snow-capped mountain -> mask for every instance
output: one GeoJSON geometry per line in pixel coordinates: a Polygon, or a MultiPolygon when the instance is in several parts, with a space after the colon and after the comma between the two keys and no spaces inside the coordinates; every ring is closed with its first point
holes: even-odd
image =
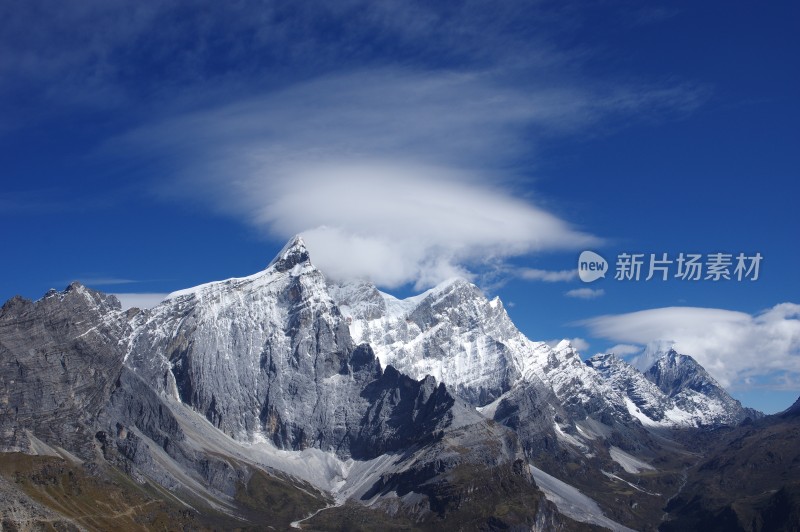
{"type": "Polygon", "coordinates": [[[368,345],[356,346],[350,336],[346,321],[330,295],[323,274],[312,264],[303,240],[298,237],[289,242],[265,270],[252,276],[211,283],[173,293],[150,313],[146,321],[135,331],[126,365],[147,382],[152,382],[158,392],[191,406],[225,434],[244,442],[267,440],[284,449],[318,448],[344,458],[368,459],[410,446],[418,434],[481,421],[477,413],[452,400],[435,379],[422,375],[420,389],[411,388],[407,399],[405,386],[397,389],[397,371],[390,367],[382,371],[368,345]],[[398,420],[395,409],[417,408],[412,419],[398,420]],[[380,402],[386,393],[396,395],[384,404],[380,402]]]}
{"type": "Polygon", "coordinates": [[[709,421],[716,424],[735,424],[748,417],[757,418],[764,416],[760,412],[744,407],[735,399],[699,364],[691,356],[679,354],[675,350],[670,350],[662,356],[645,372],[645,376],[654,383],[675,402],[676,406],[689,412],[694,408],[704,409],[711,414],[709,421]]]}
{"type": "Polygon", "coordinates": [[[459,395],[486,412],[493,412],[499,399],[515,387],[529,385],[536,388],[539,395],[551,392],[560,405],[577,418],[601,413],[627,423],[633,417],[647,427],[679,427],[735,424],[759,413],[742,407],[693,358],[668,350],[654,354],[655,363],[645,374],[614,355],[596,355],[585,362],[567,340],[555,346],[529,340],[515,327],[498,297],[489,301],[475,285],[456,277],[418,295],[402,300],[382,292],[367,281],[329,284],[329,292],[346,318],[354,341],[370,343],[383,366],[391,365],[416,379],[429,375],[446,384],[459,395]]]}
{"type": "Polygon", "coordinates": [[[654,354],[655,363],[644,374],[614,354],[599,354],[588,359],[586,363],[609,381],[614,389],[624,395],[629,412],[646,426],[689,427],[735,425],[748,417],[755,418],[760,417],[760,413],[743,407],[740,402],[732,397],[691,357],[670,349],[664,352],[654,354]]]}
{"type": "Polygon", "coordinates": [[[342,311],[347,317],[354,342],[371,344],[383,366],[391,365],[414,378],[422,378],[427,374],[451,386],[473,404],[483,405],[497,398],[520,378],[524,369],[504,340],[516,339],[516,330],[510,322],[499,300],[487,301],[478,289],[463,279],[452,279],[420,295],[404,300],[399,300],[380,292],[371,284],[363,282],[331,286],[331,293],[342,311]]]}
{"type": "Polygon", "coordinates": [[[116,467],[143,485],[150,482],[171,493],[168,503],[213,512],[235,522],[265,510],[248,492],[253,476],[268,475],[281,491],[322,506],[357,501],[366,509],[386,509],[421,522],[443,519],[488,519],[496,513],[495,506],[525,494],[520,514],[511,517],[508,524],[539,520],[557,527],[566,522],[536,488],[518,440],[511,431],[486,419],[431,377],[415,380],[389,366],[382,368],[368,344],[354,345],[344,318],[327,291],[325,277],[311,263],[303,241],[295,237],[262,272],[248,277],[212,283],[174,293],[153,310],[122,312],[116,299],[75,284],[62,293],[54,292],[37,302],[14,299],[0,310],[0,381],[5,384],[0,425],[4,449],[62,457],[75,463],[94,461],[96,468],[116,467]],[[460,511],[461,500],[479,495],[481,510],[460,511]],[[47,373],[27,371],[34,366],[47,373]]]}
{"type": "Polygon", "coordinates": [[[453,279],[403,301],[380,291],[369,282],[331,283],[314,265],[302,238],[293,238],[262,272],[177,291],[154,309],[122,311],[116,300],[77,284],[32,303],[15,297],[0,309],[0,441],[4,450],[51,456],[120,470],[154,493],[166,488],[183,508],[202,508],[235,520],[262,515],[264,506],[251,496],[252,483],[262,475],[317,508],[359,502],[331,515],[347,520],[363,511],[381,510],[381,519],[403,518],[434,527],[446,517],[453,523],[489,523],[501,509],[505,517],[492,525],[558,528],[575,522],[558,514],[616,529],[639,528],[660,512],[683,467],[683,455],[655,441],[648,429],[716,425],[741,421],[744,410],[691,358],[667,352],[645,375],[613,356],[594,357],[585,363],[567,340],[554,346],[528,339],[516,328],[498,298],[490,300],[464,279],[453,279]],[[536,488],[535,475],[547,487],[543,493],[536,488]]]}
{"type": "Polygon", "coordinates": [[[617,392],[623,395],[629,412],[645,425],[663,421],[669,423],[670,419],[667,413],[671,406],[664,393],[638,370],[614,354],[598,354],[586,360],[586,364],[605,378],[617,392]]]}
{"type": "Polygon", "coordinates": [[[354,342],[370,343],[383,366],[391,365],[416,379],[429,375],[444,383],[476,407],[485,407],[523,381],[538,386],[542,382],[566,408],[585,413],[607,409],[625,415],[624,400],[594,371],[584,364],[576,350],[566,340],[553,347],[543,342],[532,341],[519,331],[506,312],[499,298],[487,299],[476,285],[456,277],[418,295],[400,301],[367,282],[331,284],[330,293],[347,319],[354,342]]]}

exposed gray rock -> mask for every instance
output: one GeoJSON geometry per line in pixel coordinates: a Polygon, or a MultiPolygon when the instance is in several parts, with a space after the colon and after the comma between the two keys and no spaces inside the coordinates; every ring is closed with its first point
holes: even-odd
{"type": "Polygon", "coordinates": [[[33,302],[17,297],[10,300],[0,309],[0,447],[4,450],[20,450],[29,453],[31,443],[25,433],[27,429],[49,445],[63,447],[85,457],[92,454],[93,429],[98,413],[108,401],[114,384],[120,374],[127,347],[126,339],[130,333],[129,320],[133,313],[122,312],[116,298],[92,290],[74,282],[63,292],[50,291],[40,300],[33,302]]]}
{"type": "MultiPolygon", "coordinates": [[[[204,415],[212,424],[233,438],[248,442],[264,436],[282,449],[301,449],[313,447],[336,453],[339,457],[366,459],[399,449],[446,427],[452,416],[453,398],[431,378],[418,382],[388,367],[383,372],[368,345],[354,346],[344,317],[328,294],[324,277],[311,263],[302,240],[292,241],[266,270],[249,278],[227,280],[174,294],[153,310],[136,335],[128,362],[133,371],[162,395],[175,397],[204,415]]],[[[476,422],[480,417],[470,412],[476,422]]]]}

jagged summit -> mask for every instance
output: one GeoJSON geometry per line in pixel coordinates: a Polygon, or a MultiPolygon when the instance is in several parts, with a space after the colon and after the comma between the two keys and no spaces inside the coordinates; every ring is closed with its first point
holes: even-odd
{"type": "Polygon", "coordinates": [[[287,243],[276,256],[268,265],[267,269],[273,268],[280,272],[285,272],[300,264],[310,263],[310,257],[308,249],[301,235],[294,235],[287,243]]]}
{"type": "Polygon", "coordinates": [[[559,401],[570,401],[580,410],[598,397],[607,398],[612,391],[592,370],[584,365],[574,348],[567,341],[554,348],[543,342],[533,342],[517,329],[498,298],[489,300],[477,286],[462,278],[452,278],[418,295],[401,300],[381,292],[368,282],[336,284],[329,288],[332,297],[348,320],[351,334],[356,343],[368,343],[372,345],[383,366],[392,365],[416,379],[431,375],[443,382],[474,406],[481,407],[488,405],[521,381],[551,387],[559,401]]]}
{"type": "Polygon", "coordinates": [[[587,360],[586,364],[593,368],[609,382],[615,390],[625,396],[627,407],[631,415],[637,418],[645,425],[682,426],[705,426],[737,423],[748,417],[759,418],[761,413],[744,407],[735,399],[698,363],[690,356],[681,354],[671,348],[660,354],[649,369],[643,373],[614,354],[598,354],[587,360]]]}
{"type": "Polygon", "coordinates": [[[673,406],[668,398],[655,384],[650,381],[637,369],[613,353],[595,355],[585,361],[588,366],[594,369],[611,384],[614,389],[626,398],[626,406],[630,414],[645,425],[662,424],[668,425],[673,424],[679,425],[683,419],[689,420],[689,416],[671,417],[668,413],[673,406]]]}
{"type": "Polygon", "coordinates": [[[714,393],[723,387],[698,363],[691,356],[680,354],[673,349],[669,349],[666,353],[658,358],[645,374],[647,378],[653,382],[667,395],[673,396],[685,389],[690,389],[705,394],[714,393]]]}
{"type": "Polygon", "coordinates": [[[316,284],[323,283],[322,275],[311,262],[309,253],[305,243],[299,234],[291,238],[264,270],[245,277],[235,277],[220,281],[214,281],[189,288],[173,292],[165,298],[165,302],[175,299],[190,296],[200,297],[229,292],[233,290],[257,290],[270,285],[280,277],[287,275],[295,277],[310,273],[319,278],[316,284]]]}
{"type": "MultiPolygon", "coordinates": [[[[65,301],[84,306],[97,307],[101,306],[110,310],[121,310],[121,305],[118,299],[113,295],[101,292],[88,287],[78,281],[73,281],[61,291],[53,288],[49,289],[36,303],[51,300],[61,302],[65,301]]],[[[28,302],[23,297],[19,299],[28,302]]]]}

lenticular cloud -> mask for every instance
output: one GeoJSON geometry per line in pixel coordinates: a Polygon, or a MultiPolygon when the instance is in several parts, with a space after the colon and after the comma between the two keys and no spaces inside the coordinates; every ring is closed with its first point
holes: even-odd
{"type": "Polygon", "coordinates": [[[366,277],[387,288],[413,281],[420,287],[431,285],[456,275],[469,277],[468,265],[492,265],[508,257],[546,249],[578,247],[596,242],[596,238],[572,229],[567,223],[529,203],[519,200],[500,190],[473,183],[451,179],[430,168],[384,167],[372,165],[368,166],[297,170],[297,178],[274,184],[269,202],[255,212],[256,220],[283,237],[302,231],[317,264],[332,277],[366,277]]]}
{"type": "Polygon", "coordinates": [[[669,341],[677,351],[692,356],[725,386],[742,387],[748,383],[758,381],[769,387],[779,387],[790,381],[794,387],[800,378],[800,304],[782,303],[755,315],[721,309],[688,307],[667,307],[616,315],[601,316],[581,322],[589,328],[593,335],[618,342],[646,344],[658,339],[669,341]]]}
{"type": "Polygon", "coordinates": [[[500,83],[493,75],[480,72],[449,73],[386,68],[318,78],[233,102],[173,116],[143,127],[109,143],[109,149],[138,146],[152,163],[154,174],[169,176],[157,188],[165,199],[191,200],[218,212],[239,218],[280,239],[302,232],[312,247],[315,261],[334,277],[367,277],[387,288],[411,282],[422,288],[454,275],[468,275],[484,267],[499,268],[508,257],[549,249],[579,249],[599,242],[538,205],[535,198],[519,196],[519,190],[530,191],[512,169],[535,156],[538,140],[545,135],[574,134],[612,114],[641,112],[673,102],[675,95],[641,88],[607,89],[565,82],[547,87],[535,83],[525,89],[500,83]]]}

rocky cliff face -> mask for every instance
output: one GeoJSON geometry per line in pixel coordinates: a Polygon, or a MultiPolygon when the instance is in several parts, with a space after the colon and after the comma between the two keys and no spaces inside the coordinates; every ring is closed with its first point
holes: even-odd
{"type": "Polygon", "coordinates": [[[462,406],[454,406],[455,400],[430,377],[417,382],[389,367],[384,373],[368,345],[354,346],[346,321],[329,295],[323,274],[312,265],[302,240],[293,240],[263,272],[249,277],[213,283],[171,295],[164,303],[154,309],[136,334],[127,363],[131,369],[163,394],[179,400],[202,414],[216,427],[238,441],[268,440],[281,448],[298,450],[312,447],[335,453],[341,458],[367,459],[411,445],[415,439],[446,427],[459,409],[458,419],[480,421],[479,415],[462,406]]]}
{"type": "Polygon", "coordinates": [[[129,323],[134,313],[123,313],[116,298],[90,290],[74,282],[63,292],[50,291],[40,300],[33,302],[19,298],[10,299],[0,310],[0,444],[3,450],[35,451],[38,439],[49,445],[65,448],[84,456],[91,454],[93,427],[99,412],[109,399],[113,385],[121,371],[131,329],[129,323]]]}

